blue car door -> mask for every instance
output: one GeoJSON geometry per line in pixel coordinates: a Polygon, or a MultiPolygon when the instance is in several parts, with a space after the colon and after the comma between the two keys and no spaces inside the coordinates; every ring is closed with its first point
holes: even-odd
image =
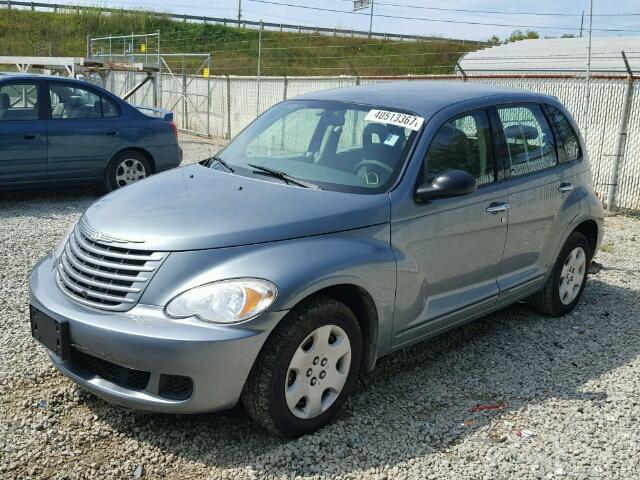
{"type": "Polygon", "coordinates": [[[37,81],[17,80],[0,83],[0,184],[31,182],[46,180],[47,176],[47,151],[45,122],[40,115],[40,89],[41,83],[37,81]]]}
{"type": "Polygon", "coordinates": [[[119,107],[116,103],[88,85],[78,82],[63,82],[49,81],[48,86],[49,118],[46,122],[50,179],[97,179],[103,176],[107,163],[119,149],[123,142],[119,107]]]}

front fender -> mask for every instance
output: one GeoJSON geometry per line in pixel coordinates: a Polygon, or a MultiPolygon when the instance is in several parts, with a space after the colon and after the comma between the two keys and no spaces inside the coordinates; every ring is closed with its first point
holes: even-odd
{"type": "MultiPolygon", "coordinates": [[[[396,264],[390,246],[390,231],[388,223],[349,231],[290,240],[234,247],[171,253],[153,279],[141,299],[141,304],[165,306],[172,298],[184,291],[197,286],[225,279],[243,277],[264,278],[274,283],[278,289],[278,295],[270,311],[287,311],[312,294],[327,287],[343,284],[355,285],[367,291],[374,302],[378,318],[378,338],[374,340],[378,347],[378,353],[382,355],[388,351],[391,336],[396,285],[396,264]]],[[[250,327],[250,321],[243,324],[243,328],[250,327]]]]}

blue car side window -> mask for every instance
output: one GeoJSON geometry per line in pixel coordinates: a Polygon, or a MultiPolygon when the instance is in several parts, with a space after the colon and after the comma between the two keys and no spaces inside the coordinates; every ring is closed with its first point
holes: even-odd
{"type": "Polygon", "coordinates": [[[114,101],[93,91],[82,88],[74,84],[66,84],[50,83],[51,112],[51,119],[78,119],[101,118],[111,118],[120,116],[120,108],[114,101]]]}
{"type": "Polygon", "coordinates": [[[35,120],[39,119],[38,96],[38,89],[36,84],[27,82],[23,83],[19,83],[5,84],[0,86],[0,121],[35,120]]]}

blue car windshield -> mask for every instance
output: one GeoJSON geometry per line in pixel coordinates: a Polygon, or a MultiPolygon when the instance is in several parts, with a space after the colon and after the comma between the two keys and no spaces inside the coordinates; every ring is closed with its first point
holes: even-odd
{"type": "Polygon", "coordinates": [[[236,137],[217,157],[237,174],[253,176],[274,180],[265,170],[283,172],[292,178],[327,190],[367,194],[386,192],[399,176],[408,154],[423,123],[423,119],[413,114],[394,109],[331,101],[294,101],[282,102],[264,113],[236,137]]]}

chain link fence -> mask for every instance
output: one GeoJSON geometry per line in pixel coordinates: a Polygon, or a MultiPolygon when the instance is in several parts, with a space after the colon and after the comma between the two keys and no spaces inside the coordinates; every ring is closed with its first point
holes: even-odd
{"type": "MultiPolygon", "coordinates": [[[[220,138],[231,138],[261,113],[276,103],[305,93],[360,84],[425,79],[442,80],[444,77],[396,77],[374,78],[343,76],[335,77],[229,77],[215,76],[203,78],[194,74],[180,77],[181,84],[177,86],[175,76],[164,72],[161,77],[158,105],[173,111],[179,128],[201,135],[220,138]],[[184,94],[174,91],[186,82],[184,94]]],[[[576,77],[495,76],[491,77],[467,77],[467,81],[522,89],[556,96],[571,112],[583,132],[587,132],[587,145],[596,189],[606,204],[616,152],[616,144],[621,134],[625,89],[629,80],[625,77],[595,78],[590,81],[590,106],[588,119],[585,115],[584,102],[587,85],[585,79],[576,77]]],[[[620,158],[615,207],[625,210],[640,211],[640,107],[640,80],[635,80],[631,85],[631,114],[626,133],[626,148],[620,158]]],[[[130,72],[112,72],[105,86],[119,95],[143,76],[130,72]]],[[[153,95],[149,85],[136,93],[130,103],[152,106],[153,95]]],[[[446,77],[447,80],[463,81],[462,77],[446,77]]]]}

